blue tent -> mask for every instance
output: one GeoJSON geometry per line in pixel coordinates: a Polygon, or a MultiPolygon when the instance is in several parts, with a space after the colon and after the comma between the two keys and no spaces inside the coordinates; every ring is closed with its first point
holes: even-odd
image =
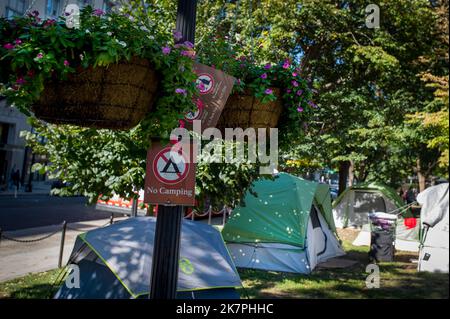
{"type": "MultiPolygon", "coordinates": [[[[93,230],[78,236],[72,253],[68,263],[78,265],[80,277],[80,288],[68,288],[64,281],[54,298],[71,299],[82,298],[87,299],[122,298],[147,298],[149,294],[154,237],[155,233],[156,219],[152,217],[139,217],[127,219],[107,227],[93,230]]],[[[177,298],[182,299],[203,299],[212,298],[216,299],[239,298],[236,288],[241,286],[241,281],[219,231],[206,224],[184,220],[182,225],[177,298]]]]}

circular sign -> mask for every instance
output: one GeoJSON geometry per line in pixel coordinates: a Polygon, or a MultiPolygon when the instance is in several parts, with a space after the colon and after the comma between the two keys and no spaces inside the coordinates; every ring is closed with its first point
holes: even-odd
{"type": "Polygon", "coordinates": [[[194,267],[188,258],[180,258],[179,263],[180,270],[184,273],[189,275],[193,273],[194,271],[194,267]]]}
{"type": "Polygon", "coordinates": [[[200,93],[201,94],[205,94],[209,93],[212,89],[214,85],[214,81],[212,76],[211,75],[206,73],[203,73],[199,75],[196,81],[196,84],[199,89],[200,93]]]}
{"type": "Polygon", "coordinates": [[[187,158],[182,151],[174,151],[170,146],[161,150],[156,156],[153,162],[153,169],[155,177],[162,183],[171,185],[176,184],[182,181],[188,176],[189,166],[187,158]]]}
{"type": "Polygon", "coordinates": [[[197,110],[188,112],[185,114],[185,118],[188,122],[192,122],[201,118],[203,111],[204,107],[202,102],[199,98],[196,103],[197,110]]]}

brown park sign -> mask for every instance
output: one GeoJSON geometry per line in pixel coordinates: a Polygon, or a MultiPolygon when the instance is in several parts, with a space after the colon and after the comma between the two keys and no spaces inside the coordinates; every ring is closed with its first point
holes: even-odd
{"type": "Polygon", "coordinates": [[[192,129],[192,122],[195,120],[200,120],[202,125],[202,130],[212,127],[216,127],[220,116],[235,83],[235,78],[221,71],[199,63],[194,63],[194,70],[198,77],[196,83],[200,93],[200,96],[197,102],[197,109],[187,113],[185,116],[186,128],[192,129]]]}
{"type": "Polygon", "coordinates": [[[144,199],[144,203],[168,205],[174,205],[195,206],[195,163],[193,163],[192,152],[184,152],[182,148],[172,148],[172,143],[165,146],[158,142],[152,142],[152,146],[147,155],[144,199]]]}

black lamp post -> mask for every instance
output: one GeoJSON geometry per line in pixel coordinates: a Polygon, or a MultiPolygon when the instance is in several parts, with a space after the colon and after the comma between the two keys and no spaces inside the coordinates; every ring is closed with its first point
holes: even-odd
{"type": "MultiPolygon", "coordinates": [[[[150,299],[175,299],[176,295],[178,275],[178,266],[181,230],[181,225],[184,211],[182,206],[169,206],[159,205],[156,226],[153,255],[152,268],[150,287],[150,299]]],[[[194,43],[197,0],[179,0],[176,25],[176,30],[182,34],[182,38],[179,42],[189,41],[194,43]]]]}

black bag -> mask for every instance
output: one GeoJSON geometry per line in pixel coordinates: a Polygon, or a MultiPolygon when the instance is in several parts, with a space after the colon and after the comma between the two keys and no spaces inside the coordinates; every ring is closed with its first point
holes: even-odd
{"type": "Polygon", "coordinates": [[[394,253],[395,249],[394,244],[394,231],[378,230],[372,230],[371,235],[371,243],[369,255],[369,258],[377,262],[392,262],[394,259],[394,253]]]}

